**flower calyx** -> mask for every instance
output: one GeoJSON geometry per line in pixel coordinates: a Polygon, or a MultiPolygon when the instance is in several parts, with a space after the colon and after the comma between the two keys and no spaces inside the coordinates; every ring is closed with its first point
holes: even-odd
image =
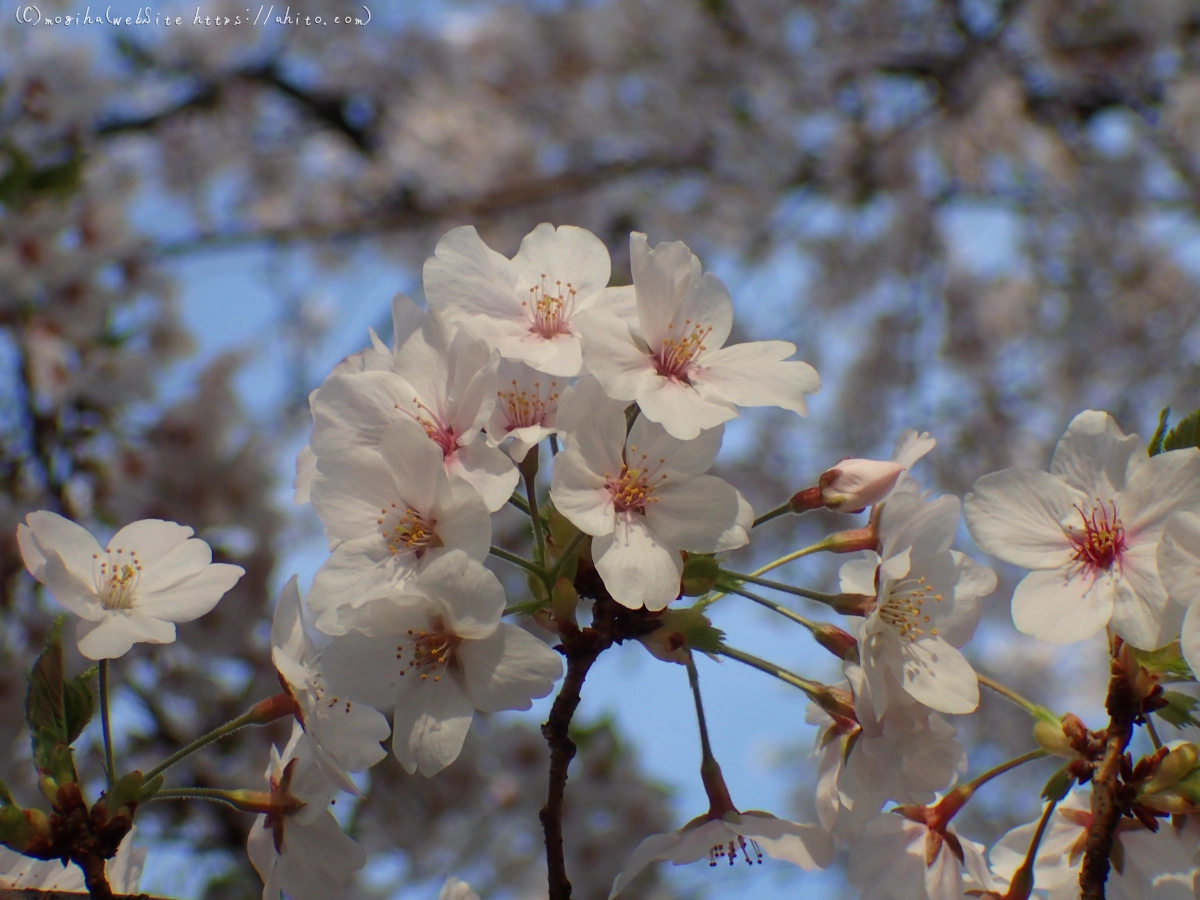
{"type": "Polygon", "coordinates": [[[648,652],[662,661],[686,665],[690,651],[695,650],[715,657],[724,638],[724,632],[714,627],[708,617],[694,607],[676,609],[668,608],[659,613],[661,623],[660,627],[639,639],[648,652]]]}
{"type": "Polygon", "coordinates": [[[899,806],[891,811],[909,820],[926,826],[925,857],[926,868],[932,867],[945,845],[954,854],[960,865],[964,864],[965,858],[961,843],[956,835],[948,830],[949,820],[965,802],[966,795],[960,799],[952,792],[933,807],[917,806],[899,806]]]}

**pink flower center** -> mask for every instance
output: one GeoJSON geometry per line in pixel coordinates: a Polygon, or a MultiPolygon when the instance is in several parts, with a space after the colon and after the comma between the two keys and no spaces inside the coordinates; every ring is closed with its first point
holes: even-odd
{"type": "Polygon", "coordinates": [[[738,855],[739,847],[746,862],[751,865],[756,863],[761,864],[763,855],[760,847],[752,838],[749,842],[749,847],[744,836],[738,835],[735,840],[714,845],[709,851],[708,855],[710,868],[717,865],[717,860],[724,857],[728,858],[729,864],[733,865],[738,855]]]}
{"type": "Polygon", "coordinates": [[[403,409],[398,403],[394,407],[414,419],[423,429],[429,438],[437,444],[445,457],[452,455],[458,447],[458,441],[460,434],[455,431],[453,426],[443,423],[440,417],[431,409],[421,402],[419,398],[413,397],[413,403],[418,412],[414,414],[403,409]]]}
{"type": "MultiPolygon", "coordinates": [[[[658,374],[689,384],[688,372],[698,356],[706,349],[704,341],[712,330],[712,326],[704,327],[687,319],[684,324],[681,336],[664,338],[661,348],[654,357],[658,374]]],[[[674,322],[668,326],[668,331],[674,330],[674,322]]]]}
{"type": "Polygon", "coordinates": [[[512,389],[508,391],[498,391],[497,395],[507,421],[507,427],[509,431],[528,426],[542,425],[548,416],[555,414],[560,394],[557,390],[557,381],[551,381],[547,394],[542,397],[540,380],[534,383],[532,392],[519,387],[515,378],[511,383],[512,389]]]}
{"type": "Polygon", "coordinates": [[[529,332],[548,340],[558,335],[570,334],[569,320],[574,311],[577,293],[569,281],[564,285],[562,281],[555,281],[552,288],[546,283],[547,275],[543,272],[540,285],[529,288],[529,298],[520,302],[529,324],[529,332]]]}
{"type": "Polygon", "coordinates": [[[389,508],[383,508],[377,521],[381,532],[388,544],[389,554],[406,551],[413,552],[420,559],[426,550],[440,546],[442,542],[436,532],[436,522],[423,516],[420,512],[407,505],[402,509],[394,501],[389,508]]]}
{"type": "MultiPolygon", "coordinates": [[[[660,458],[655,466],[647,467],[647,454],[642,454],[637,467],[630,467],[623,462],[620,473],[616,478],[606,475],[606,487],[612,497],[615,511],[644,513],[647,505],[657,501],[651,496],[654,491],[667,477],[666,473],[658,474],[658,467],[664,463],[666,459],[660,458]]],[[[631,446],[630,450],[636,452],[636,447],[631,446]]]]}
{"type": "Polygon", "coordinates": [[[409,629],[407,633],[411,640],[409,644],[398,644],[396,648],[396,658],[402,662],[401,676],[411,671],[419,674],[422,681],[426,680],[432,675],[434,682],[439,681],[447,666],[455,666],[455,652],[463,640],[459,636],[446,630],[441,618],[437,617],[432,621],[430,631],[409,629]],[[407,654],[408,662],[404,665],[404,659],[407,654]]]}
{"type": "Polygon", "coordinates": [[[1080,514],[1083,528],[1070,530],[1068,537],[1075,550],[1074,559],[1087,567],[1094,569],[1110,570],[1115,563],[1119,564],[1126,547],[1125,532],[1113,502],[1106,506],[1098,499],[1089,516],[1079,505],[1075,507],[1080,514]]]}

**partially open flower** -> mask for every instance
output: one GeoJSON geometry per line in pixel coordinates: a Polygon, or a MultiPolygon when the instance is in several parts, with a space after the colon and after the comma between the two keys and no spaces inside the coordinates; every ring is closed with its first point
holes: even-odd
{"type": "Polygon", "coordinates": [[[859,512],[885,498],[895,485],[900,476],[906,469],[899,462],[851,458],[840,461],[836,466],[822,474],[818,482],[825,507],[838,512],[859,512]]]}

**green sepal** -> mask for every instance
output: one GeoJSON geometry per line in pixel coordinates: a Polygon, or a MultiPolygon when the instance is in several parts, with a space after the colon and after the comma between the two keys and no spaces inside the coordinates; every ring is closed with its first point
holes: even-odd
{"type": "Polygon", "coordinates": [[[164,780],[164,774],[159,774],[144,783],[137,798],[139,803],[145,803],[152,799],[162,787],[164,780]]]}
{"type": "Polygon", "coordinates": [[[720,570],[719,564],[714,555],[710,554],[697,554],[689,553],[684,563],[681,585],[684,596],[699,596],[711,591],[716,584],[720,570]]]}
{"type": "Polygon", "coordinates": [[[1161,648],[1151,651],[1130,648],[1134,660],[1150,674],[1158,676],[1158,681],[1162,683],[1197,681],[1182,653],[1180,641],[1177,640],[1161,648]]]}
{"type": "Polygon", "coordinates": [[[1200,723],[1193,714],[1194,710],[1200,705],[1200,699],[1181,692],[1171,691],[1164,691],[1163,698],[1168,702],[1166,706],[1155,711],[1163,720],[1177,727],[1188,725],[1195,727],[1200,727],[1200,723]]]}
{"type": "Polygon", "coordinates": [[[1166,432],[1168,419],[1170,412],[1170,408],[1166,407],[1160,411],[1158,422],[1147,447],[1147,454],[1152,457],[1163,452],[1163,442],[1166,432]]]}
{"type": "Polygon", "coordinates": [[[144,777],[140,771],[135,770],[119,778],[105,799],[110,815],[115,815],[120,808],[129,804],[139,802],[145,786],[144,777]]]}
{"type": "Polygon", "coordinates": [[[1040,795],[1049,802],[1057,802],[1062,800],[1070,790],[1075,780],[1073,776],[1068,773],[1068,768],[1064,765],[1053,773],[1044,786],[1040,795]]]}
{"type": "Polygon", "coordinates": [[[24,810],[14,805],[0,808],[0,844],[22,853],[36,835],[35,830],[24,810]]]}
{"type": "Polygon", "coordinates": [[[1163,451],[1200,447],[1200,409],[1185,417],[1173,428],[1168,432],[1162,440],[1161,446],[1163,451]]]}

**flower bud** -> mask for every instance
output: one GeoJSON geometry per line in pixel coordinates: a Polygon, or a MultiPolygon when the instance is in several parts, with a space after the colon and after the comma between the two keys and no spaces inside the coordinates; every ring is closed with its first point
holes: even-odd
{"type": "Polygon", "coordinates": [[[1142,788],[1142,794],[1154,794],[1168,789],[1191,774],[1197,767],[1200,757],[1196,746],[1192,744],[1182,744],[1169,752],[1162,760],[1155,773],[1142,788]]]}
{"type": "Polygon", "coordinates": [[[551,593],[551,607],[554,619],[559,622],[569,623],[573,627],[577,627],[576,611],[579,603],[579,596],[572,582],[565,578],[560,577],[555,584],[551,593]]]}
{"type": "Polygon", "coordinates": [[[837,466],[823,473],[818,482],[823,503],[826,508],[840,512],[858,512],[883,500],[896,484],[905,467],[897,462],[851,458],[840,461],[837,466]]]}
{"type": "Polygon", "coordinates": [[[689,553],[684,563],[681,585],[683,596],[698,596],[704,594],[713,589],[719,573],[719,564],[714,556],[706,554],[693,554],[689,553]]]}
{"type": "Polygon", "coordinates": [[[840,660],[844,660],[851,651],[857,648],[857,640],[849,633],[835,625],[828,623],[817,623],[812,633],[817,642],[840,660]]]}
{"type": "Polygon", "coordinates": [[[1078,756],[1071,737],[1066,732],[1062,723],[1038,718],[1033,728],[1033,737],[1041,748],[1057,756],[1069,759],[1073,759],[1078,756]]]}

